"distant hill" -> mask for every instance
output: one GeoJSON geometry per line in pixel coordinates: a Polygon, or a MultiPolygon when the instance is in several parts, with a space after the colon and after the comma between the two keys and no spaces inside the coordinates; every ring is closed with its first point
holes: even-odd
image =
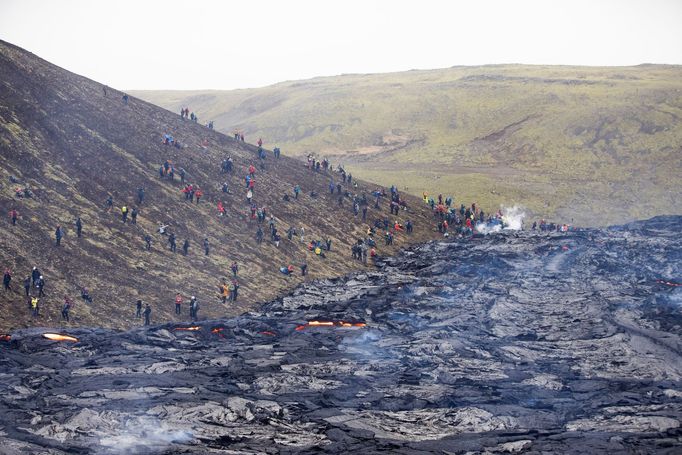
{"type": "Polygon", "coordinates": [[[227,91],[137,91],[135,95],[174,111],[187,105],[203,119],[215,121],[216,128],[229,133],[236,129],[244,130],[249,139],[259,137],[293,155],[320,153],[364,176],[387,185],[394,183],[418,196],[423,192],[452,194],[457,202],[478,202],[489,207],[518,202],[540,216],[586,225],[603,225],[663,214],[682,214],[682,66],[646,65],[610,68],[550,66],[495,65],[372,75],[348,75],[287,82],[259,89],[227,91]]]}
{"type": "MultiPolygon", "coordinates": [[[[175,292],[184,294],[183,319],[188,320],[186,300],[196,294],[200,303],[199,317],[220,317],[244,312],[258,302],[274,298],[302,281],[298,265],[307,260],[310,279],[340,275],[363,266],[351,258],[350,245],[366,233],[366,225],[352,214],[350,201],[338,208],[337,195],[328,196],[328,180],[340,181],[339,176],[308,171],[301,162],[284,156],[276,161],[268,151],[265,170],[257,169],[254,201],[276,217],[276,224],[282,239],[278,248],[269,239],[268,221],[264,222],[265,240],[259,247],[255,239],[257,222],[250,218],[244,179],[250,164],[258,165],[255,146],[240,142],[136,98],[123,103],[123,93],[57,67],[13,45],[0,41],[0,208],[1,214],[0,267],[13,271],[12,292],[0,291],[0,331],[31,325],[59,325],[64,294],[75,299],[71,325],[93,325],[121,328],[142,323],[134,317],[134,305],[138,298],[153,305],[152,321],[179,320],[173,313],[175,292]],[[46,285],[41,318],[30,318],[22,282],[34,265],[45,275],[46,285]],[[240,289],[238,303],[219,304],[219,285],[231,276],[230,264],[238,261],[240,289]],[[177,174],[182,166],[187,172],[187,181],[200,186],[205,193],[200,204],[185,201],[177,174]],[[307,249],[307,241],[332,239],[332,247],[325,260],[307,249]],[[119,211],[123,205],[140,208],[136,226],[122,223],[119,211]],[[167,237],[156,232],[161,223],[177,236],[177,253],[169,252],[167,237]],[[176,168],[175,181],[159,177],[159,166],[170,159],[176,168]],[[232,174],[221,174],[221,163],[229,154],[235,160],[232,174]],[[298,236],[288,241],[286,231],[292,227],[305,229],[305,244],[298,236]],[[55,247],[54,232],[58,223],[67,231],[60,247],[55,247]],[[89,306],[80,299],[79,288],[86,285],[95,301],[89,306]],[[182,147],[162,144],[163,134],[172,134],[182,147]],[[77,239],[74,221],[78,215],[83,219],[83,236],[77,239]],[[14,208],[21,214],[17,225],[12,227],[8,214],[14,208]],[[295,275],[287,278],[278,267],[295,265],[295,275]],[[34,197],[17,197],[16,190],[29,187],[34,197]],[[145,251],[144,234],[152,235],[152,251],[145,251]],[[143,204],[136,203],[137,188],[146,189],[143,204]],[[191,242],[188,257],[180,253],[185,238],[191,242]],[[201,243],[206,236],[210,243],[210,256],[205,255],[201,243]],[[218,217],[217,201],[223,201],[227,216],[218,217]],[[301,198],[293,200],[293,186],[302,186],[301,198]],[[113,196],[113,211],[104,210],[107,196],[113,196]],[[229,182],[230,194],[221,192],[224,181],[229,182]],[[316,199],[309,196],[313,190],[320,194],[316,199]]],[[[424,204],[411,198],[409,212],[402,212],[400,219],[413,218],[417,230],[409,239],[400,234],[393,246],[378,245],[379,255],[392,254],[408,242],[432,239],[433,224],[424,204]]],[[[388,216],[386,204],[378,210],[369,207],[368,222],[388,216]]],[[[377,188],[361,181],[358,188],[343,188],[359,194],[377,188]]]]}

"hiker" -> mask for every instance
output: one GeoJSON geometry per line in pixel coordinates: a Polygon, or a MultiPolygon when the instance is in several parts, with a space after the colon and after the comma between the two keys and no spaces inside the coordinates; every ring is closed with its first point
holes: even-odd
{"type": "Polygon", "coordinates": [[[176,252],[176,243],[175,234],[173,233],[172,232],[169,236],[168,243],[169,241],[169,248],[171,252],[176,252]]]}
{"type": "Polygon", "coordinates": [[[143,303],[141,299],[138,299],[136,303],[136,313],[135,317],[137,318],[141,318],[142,310],[142,303],[143,303]]]}
{"type": "Polygon", "coordinates": [[[11,291],[11,288],[10,283],[12,279],[11,272],[9,269],[6,269],[3,278],[3,282],[4,290],[8,290],[11,291]]]}
{"type": "Polygon", "coordinates": [[[55,232],[56,245],[57,247],[60,246],[60,243],[63,236],[63,231],[61,227],[61,225],[57,225],[55,232]]]}
{"type": "Polygon", "coordinates": [[[257,142],[257,144],[259,147],[263,147],[262,146],[263,143],[262,138],[259,138],[257,142]]]}
{"type": "Polygon", "coordinates": [[[238,265],[236,261],[234,261],[231,265],[231,267],[230,267],[234,278],[237,278],[238,272],[238,265]]]}
{"type": "Polygon", "coordinates": [[[300,265],[301,272],[301,276],[306,276],[307,274],[307,262],[306,264],[305,262],[300,265]]]}
{"type": "Polygon", "coordinates": [[[31,277],[29,276],[27,276],[24,281],[23,283],[26,297],[29,297],[30,293],[31,281],[31,277]]]}
{"type": "Polygon", "coordinates": [[[122,99],[125,105],[129,104],[128,103],[129,98],[127,94],[124,94],[122,97],[122,99]]]}
{"type": "Polygon", "coordinates": [[[37,267],[33,267],[31,274],[32,284],[34,287],[41,276],[41,273],[37,267]]]}
{"type": "Polygon", "coordinates": [[[218,217],[219,216],[221,217],[225,216],[225,208],[222,201],[218,201],[217,205],[217,209],[219,213],[218,217]]]}
{"type": "Polygon", "coordinates": [[[181,314],[181,306],[183,302],[183,299],[180,293],[176,293],[175,300],[175,314],[181,314]]]}
{"type": "Polygon", "coordinates": [[[259,225],[257,231],[256,236],[256,240],[258,244],[261,244],[263,240],[264,234],[262,229],[259,225]]]}
{"type": "Polygon", "coordinates": [[[279,269],[282,274],[289,276],[293,273],[294,268],[291,264],[286,267],[283,266],[279,268],[279,269]]]}
{"type": "Polygon", "coordinates": [[[135,206],[132,210],[131,215],[131,224],[136,225],[137,215],[138,217],[138,211],[136,207],[135,206]]]}
{"type": "Polygon", "coordinates": [[[407,234],[411,234],[413,231],[413,225],[411,221],[412,220],[407,220],[405,224],[405,229],[407,234]]]}
{"type": "Polygon", "coordinates": [[[205,250],[205,255],[208,256],[209,254],[209,242],[208,238],[204,238],[203,242],[204,252],[205,250]]]}
{"type": "Polygon", "coordinates": [[[16,223],[18,216],[18,212],[14,209],[12,209],[9,213],[12,223],[12,225],[16,225],[16,223]]]}
{"type": "Polygon", "coordinates": [[[233,279],[232,282],[233,290],[232,297],[232,301],[235,302],[237,301],[238,293],[240,285],[236,279],[233,279]]]}
{"type": "Polygon", "coordinates": [[[294,190],[295,199],[298,199],[299,194],[301,190],[300,186],[298,184],[294,186],[293,192],[294,190]]]}
{"type": "Polygon", "coordinates": [[[150,304],[146,304],[145,307],[143,314],[144,316],[144,326],[149,326],[150,324],[150,316],[152,311],[150,306],[148,305],[150,304]]]}
{"type": "Polygon", "coordinates": [[[110,195],[109,195],[105,202],[105,207],[107,212],[111,210],[113,206],[113,197],[110,195]]]}
{"type": "Polygon", "coordinates": [[[194,195],[196,198],[196,203],[199,204],[200,200],[200,199],[203,195],[203,191],[199,188],[197,188],[194,194],[194,195]]]}
{"type": "Polygon", "coordinates": [[[188,254],[188,250],[190,245],[188,239],[185,239],[185,240],[182,247],[183,253],[183,255],[187,256],[188,254]]]}
{"type": "Polygon", "coordinates": [[[229,286],[228,287],[229,296],[228,294],[228,300],[232,302],[236,300],[235,292],[236,286],[235,287],[236,280],[232,280],[234,281],[231,281],[229,286]]]}
{"type": "Polygon", "coordinates": [[[365,222],[366,220],[367,210],[367,206],[363,206],[362,211],[362,221],[365,222]]]}
{"type": "Polygon", "coordinates": [[[184,184],[186,172],[184,169],[185,168],[180,168],[179,172],[181,183],[183,183],[184,184]]]}
{"type": "Polygon", "coordinates": [[[151,237],[149,234],[145,234],[144,238],[145,244],[145,248],[148,252],[149,251],[151,250],[151,237]]]}
{"type": "Polygon", "coordinates": [[[39,316],[39,301],[38,297],[33,297],[31,300],[31,308],[32,314],[35,318],[39,316]]]}
{"type": "Polygon", "coordinates": [[[70,321],[69,314],[70,308],[71,310],[71,304],[72,306],[70,299],[66,296],[64,296],[64,302],[61,314],[62,315],[62,319],[68,322],[70,321]]]}
{"type": "Polygon", "coordinates": [[[80,238],[82,233],[82,221],[80,217],[78,217],[75,223],[77,233],[77,237],[80,238]]]}
{"type": "Polygon", "coordinates": [[[281,151],[279,147],[275,147],[273,150],[273,155],[274,153],[275,158],[279,159],[280,157],[281,151]]]}
{"type": "Polygon", "coordinates": [[[128,213],[128,209],[126,205],[122,206],[121,211],[122,222],[125,224],[127,220],[128,213]]]}
{"type": "Polygon", "coordinates": [[[145,191],[143,187],[139,187],[137,191],[138,201],[138,205],[140,205],[142,204],[144,199],[145,191]]]}
{"type": "Polygon", "coordinates": [[[195,296],[192,296],[190,300],[190,305],[189,303],[190,309],[190,316],[192,320],[192,321],[196,321],[198,317],[198,312],[199,306],[197,300],[195,296]]]}
{"type": "Polygon", "coordinates": [[[332,238],[327,238],[325,244],[326,242],[326,249],[327,251],[331,251],[332,238]]]}
{"type": "Polygon", "coordinates": [[[37,288],[39,292],[38,297],[43,297],[44,295],[44,291],[45,281],[43,277],[44,276],[40,276],[36,284],[36,288],[37,288]]]}
{"type": "Polygon", "coordinates": [[[91,304],[92,304],[93,300],[89,293],[88,289],[85,287],[84,286],[81,290],[81,297],[86,303],[91,304]]]}
{"type": "Polygon", "coordinates": [[[224,305],[225,304],[229,296],[229,289],[224,280],[220,286],[219,286],[221,301],[224,305]]]}

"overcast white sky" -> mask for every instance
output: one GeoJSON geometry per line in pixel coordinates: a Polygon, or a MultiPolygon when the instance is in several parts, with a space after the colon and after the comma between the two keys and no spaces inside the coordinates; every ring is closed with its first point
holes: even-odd
{"type": "Polygon", "coordinates": [[[62,67],[120,89],[225,89],[257,87],[282,81],[348,73],[371,73],[498,63],[605,65],[633,65],[641,63],[682,64],[682,0],[471,0],[465,1],[291,0],[195,1],[103,0],[0,0],[0,38],[18,45],[62,67]]]}

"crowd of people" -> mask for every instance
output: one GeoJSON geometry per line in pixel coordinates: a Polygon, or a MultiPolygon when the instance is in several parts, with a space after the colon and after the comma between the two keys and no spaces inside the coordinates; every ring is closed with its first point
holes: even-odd
{"type": "MultiPolygon", "coordinates": [[[[393,245],[395,241],[413,233],[415,228],[406,201],[395,186],[366,191],[342,165],[334,166],[328,159],[309,154],[304,166],[312,173],[320,173],[328,177],[329,198],[335,202],[336,210],[351,216],[365,224],[364,235],[351,245],[350,258],[366,265],[377,258],[381,248],[393,245]],[[373,219],[368,222],[368,211],[371,207],[373,219]]],[[[244,198],[240,204],[238,196],[231,204],[211,193],[210,201],[216,203],[217,215],[222,220],[245,218],[255,230],[255,244],[260,248],[265,241],[267,229],[269,243],[278,249],[283,240],[293,247],[298,241],[313,259],[325,261],[331,254],[338,254],[336,250],[332,251],[332,238],[306,237],[305,227],[290,225],[280,229],[278,220],[256,195],[257,176],[264,170],[267,154],[263,147],[263,140],[259,137],[255,157],[243,171],[244,198]],[[238,208],[242,203],[245,208],[244,213],[238,208]],[[227,205],[234,207],[228,214],[227,205]]],[[[481,223],[489,224],[502,223],[502,213],[486,214],[476,203],[455,207],[452,197],[444,197],[440,194],[434,199],[424,192],[423,201],[430,206],[435,220],[435,230],[445,236],[455,233],[459,235],[471,235],[481,223]]],[[[25,295],[31,315],[36,318],[40,316],[41,302],[45,295],[45,278],[35,266],[24,281],[25,295]]],[[[230,268],[230,276],[219,281],[217,297],[224,304],[237,301],[240,289],[238,264],[235,260],[230,268]]],[[[145,187],[140,187],[134,191],[132,208],[124,200],[119,209],[122,224],[137,225],[137,219],[146,197],[145,187]]],[[[177,171],[181,190],[187,202],[200,204],[205,192],[198,184],[186,182],[188,174],[181,166],[177,171]]],[[[313,200],[320,198],[314,186],[305,179],[293,185],[292,192],[282,195],[282,201],[289,203],[299,200],[307,194],[313,200]]],[[[291,263],[280,266],[278,271],[287,276],[293,276],[298,268],[302,277],[308,274],[309,262],[304,259],[292,259],[291,263]]],[[[159,224],[157,233],[166,240],[170,253],[177,253],[178,239],[169,224],[159,224]]],[[[159,167],[159,178],[175,185],[176,165],[168,158],[159,167]]],[[[144,318],[145,326],[151,323],[151,306],[138,299],[135,305],[135,318],[144,318]]],[[[220,173],[229,179],[234,178],[235,162],[230,155],[220,161],[220,173]]],[[[65,322],[70,321],[75,301],[65,294],[61,314],[65,322]]],[[[533,229],[562,231],[570,228],[566,225],[558,225],[542,220],[539,225],[533,223],[533,229]]],[[[198,320],[199,304],[195,295],[188,300],[188,315],[193,320],[198,320]]],[[[183,306],[186,299],[180,292],[174,297],[175,315],[183,317],[183,306]]],[[[58,223],[54,230],[55,246],[60,248],[66,231],[58,223]]],[[[209,256],[211,249],[209,238],[204,236],[196,240],[205,256],[209,256]]],[[[181,242],[181,255],[190,256],[191,240],[187,235],[181,242]]],[[[163,145],[180,147],[179,140],[167,133],[163,135],[163,145]]],[[[151,252],[153,239],[151,233],[143,232],[143,249],[151,252]]],[[[3,281],[5,291],[12,291],[12,272],[7,268],[3,281]]],[[[181,118],[197,122],[197,116],[187,108],[181,108],[181,118]]],[[[16,226],[21,220],[19,211],[13,208],[9,213],[12,225],[16,226]]],[[[74,222],[78,238],[83,235],[84,223],[79,215],[74,222]]],[[[92,303],[92,299],[86,287],[79,287],[82,299],[87,303],[92,303]]],[[[113,196],[109,195],[103,207],[107,213],[114,209],[113,196]]],[[[227,181],[218,185],[225,197],[231,195],[229,185],[227,181]]],[[[273,147],[272,156],[277,160],[282,155],[279,147],[273,147]]],[[[235,132],[235,140],[244,141],[244,132],[235,132]]],[[[24,189],[21,197],[29,197],[24,189]]]]}

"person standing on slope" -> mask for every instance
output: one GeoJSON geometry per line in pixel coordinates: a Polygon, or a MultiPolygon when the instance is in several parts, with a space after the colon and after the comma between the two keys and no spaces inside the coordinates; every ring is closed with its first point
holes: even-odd
{"type": "Polygon", "coordinates": [[[176,293],[175,300],[175,314],[181,314],[181,306],[183,302],[183,299],[180,293],[176,293]]]}
{"type": "Polygon", "coordinates": [[[11,285],[10,285],[12,278],[10,269],[6,269],[3,278],[3,282],[4,290],[9,291],[11,291],[11,285]]]}
{"type": "Polygon", "coordinates": [[[198,317],[198,312],[199,306],[197,300],[195,296],[192,296],[190,300],[190,314],[192,321],[196,321],[198,317]]]}
{"type": "Polygon", "coordinates": [[[80,238],[82,233],[82,221],[80,217],[77,217],[75,224],[77,233],[77,237],[80,238]]]}
{"type": "Polygon", "coordinates": [[[57,247],[60,246],[60,243],[63,236],[63,231],[61,227],[61,225],[57,225],[55,232],[56,245],[57,247]]]}
{"type": "Polygon", "coordinates": [[[150,324],[150,316],[152,311],[150,306],[148,305],[150,304],[146,304],[143,314],[144,316],[144,324],[145,326],[149,326],[150,324]]]}

